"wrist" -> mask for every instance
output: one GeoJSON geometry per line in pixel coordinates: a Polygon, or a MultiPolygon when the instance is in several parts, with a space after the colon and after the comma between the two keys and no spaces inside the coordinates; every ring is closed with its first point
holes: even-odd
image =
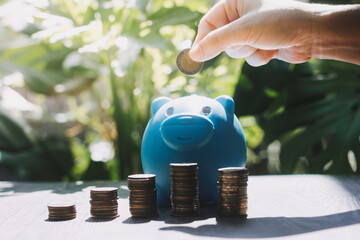
{"type": "Polygon", "coordinates": [[[352,62],[357,64],[360,52],[360,32],[359,28],[360,20],[360,5],[339,5],[335,6],[331,5],[320,5],[312,11],[312,47],[311,56],[312,58],[327,59],[332,59],[352,62]]]}
{"type": "Polygon", "coordinates": [[[326,59],[335,54],[335,47],[332,30],[331,22],[332,14],[335,10],[333,6],[325,5],[321,5],[312,11],[312,45],[311,58],[326,59]]]}

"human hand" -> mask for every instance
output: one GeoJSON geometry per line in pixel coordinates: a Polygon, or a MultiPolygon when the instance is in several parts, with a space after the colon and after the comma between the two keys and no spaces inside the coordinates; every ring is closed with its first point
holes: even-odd
{"type": "Polygon", "coordinates": [[[197,61],[205,61],[214,57],[224,50],[230,57],[237,58],[245,58],[248,63],[253,66],[258,66],[263,65],[275,58],[292,63],[299,63],[307,61],[311,58],[313,38],[317,35],[316,28],[313,18],[314,14],[320,6],[315,4],[308,4],[291,0],[222,0],[212,7],[206,15],[200,21],[196,38],[190,53],[190,57],[197,61]]]}

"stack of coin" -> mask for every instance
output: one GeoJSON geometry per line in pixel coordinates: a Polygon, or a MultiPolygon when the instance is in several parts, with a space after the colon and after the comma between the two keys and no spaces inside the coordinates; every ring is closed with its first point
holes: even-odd
{"type": "Polygon", "coordinates": [[[91,200],[90,199],[91,210],[90,208],[91,216],[94,218],[107,219],[115,218],[119,216],[118,213],[118,188],[114,187],[101,187],[90,190],[90,194],[91,200]]]}
{"type": "Polygon", "coordinates": [[[48,219],[56,221],[57,220],[68,220],[76,218],[76,209],[75,204],[69,203],[50,203],[48,206],[49,216],[48,214],[48,219]]]}
{"type": "Polygon", "coordinates": [[[199,210],[199,195],[198,172],[198,167],[197,163],[170,163],[171,181],[171,195],[172,215],[181,217],[192,216],[197,214],[199,210]]]}
{"type": "Polygon", "coordinates": [[[130,191],[129,198],[130,212],[133,217],[153,217],[158,216],[157,207],[157,195],[156,197],[157,191],[155,185],[155,175],[151,174],[135,174],[128,176],[128,187],[130,191]]]}
{"type": "Polygon", "coordinates": [[[247,189],[248,173],[248,169],[243,167],[230,167],[226,168],[222,168],[218,169],[218,208],[220,216],[236,216],[247,217],[247,189]]]}

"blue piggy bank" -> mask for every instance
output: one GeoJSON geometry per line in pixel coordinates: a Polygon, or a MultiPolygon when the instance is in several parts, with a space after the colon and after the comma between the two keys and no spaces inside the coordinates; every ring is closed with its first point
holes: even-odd
{"type": "Polygon", "coordinates": [[[152,103],[151,107],[152,117],[148,123],[142,140],[141,155],[143,169],[145,173],[149,173],[156,174],[156,185],[157,189],[158,205],[166,205],[170,203],[171,184],[170,175],[170,163],[188,163],[193,162],[198,163],[199,173],[199,197],[200,202],[209,201],[217,202],[217,172],[218,168],[227,167],[243,167],[246,163],[246,145],[243,130],[239,121],[234,114],[234,102],[232,98],[228,96],[220,96],[215,99],[194,95],[171,100],[170,98],[162,97],[155,99],[152,103]]]}

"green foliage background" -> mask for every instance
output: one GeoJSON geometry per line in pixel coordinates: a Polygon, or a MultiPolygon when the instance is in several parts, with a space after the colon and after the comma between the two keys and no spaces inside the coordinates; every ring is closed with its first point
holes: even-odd
{"type": "Polygon", "coordinates": [[[49,1],[1,1],[0,13],[0,166],[5,167],[23,179],[40,180],[122,179],[131,173],[141,172],[140,151],[141,138],[150,114],[151,101],[156,97],[164,95],[174,98],[195,93],[212,97],[223,94],[234,95],[236,111],[244,128],[248,146],[248,165],[254,173],[323,173],[348,173],[359,172],[360,151],[359,144],[360,121],[359,98],[360,72],[358,66],[338,62],[313,60],[306,64],[294,65],[273,61],[261,68],[252,68],[241,60],[232,59],[222,54],[206,63],[202,72],[194,77],[183,76],[176,68],[175,59],[179,49],[190,45],[196,33],[197,23],[214,3],[207,0],[152,0],[105,1],[85,0],[53,0],[49,1]]]}
{"type": "Polygon", "coordinates": [[[196,24],[211,5],[206,0],[190,1],[166,1],[162,0],[150,1],[137,0],[133,1],[71,1],[53,0],[36,2],[28,1],[23,2],[3,1],[2,9],[7,12],[25,9],[14,16],[10,14],[3,14],[2,21],[0,55],[0,69],[3,92],[14,88],[24,93],[24,87],[30,91],[25,91],[32,103],[42,107],[39,111],[34,105],[26,109],[18,109],[18,115],[14,114],[15,110],[4,107],[1,111],[0,149],[1,153],[0,162],[3,166],[11,167],[19,175],[28,179],[83,179],[124,178],[130,173],[141,172],[140,153],[141,138],[150,115],[151,100],[159,96],[166,95],[173,98],[195,93],[213,97],[225,93],[231,95],[240,66],[238,61],[221,56],[206,64],[202,73],[194,78],[185,76],[178,72],[175,65],[175,59],[180,47],[189,46],[195,35],[196,24]],[[64,171],[53,164],[57,158],[66,165],[64,171]],[[37,113],[36,119],[26,119],[29,112],[37,113]],[[58,146],[47,150],[42,141],[49,146],[58,146]],[[39,149],[47,153],[41,154],[34,149],[39,149]]]}

